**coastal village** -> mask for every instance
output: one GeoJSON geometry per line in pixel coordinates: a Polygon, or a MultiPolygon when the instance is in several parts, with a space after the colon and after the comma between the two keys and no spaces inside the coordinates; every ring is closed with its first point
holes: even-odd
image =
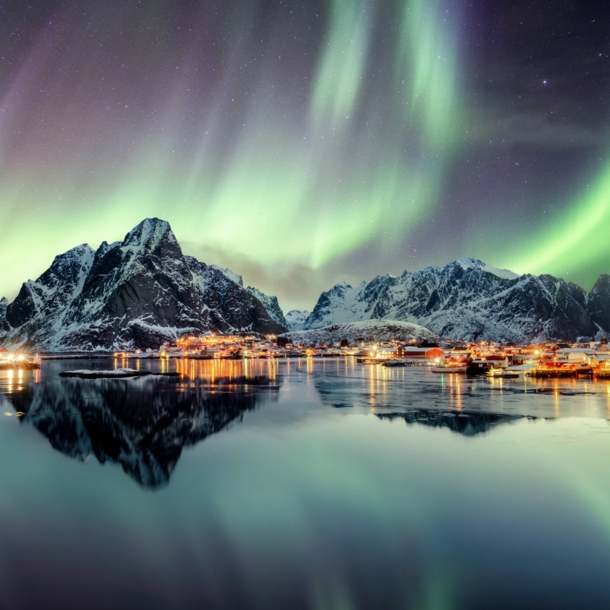
{"type": "Polygon", "coordinates": [[[426,367],[434,373],[478,375],[507,378],[525,375],[536,377],[587,377],[610,378],[610,347],[606,339],[575,344],[563,343],[550,343],[520,346],[495,344],[491,342],[468,343],[461,341],[426,342],[393,340],[382,342],[361,339],[351,344],[345,339],[331,344],[293,344],[286,336],[237,334],[225,335],[211,333],[198,336],[184,336],[172,344],[166,343],[154,349],[127,351],[111,353],[59,355],[48,354],[34,355],[22,351],[12,352],[0,347],[0,370],[16,370],[39,369],[43,359],[74,358],[112,358],[115,362],[115,368],[131,360],[154,359],[166,361],[179,359],[202,360],[300,359],[353,358],[359,364],[369,366],[400,367],[426,367]]]}

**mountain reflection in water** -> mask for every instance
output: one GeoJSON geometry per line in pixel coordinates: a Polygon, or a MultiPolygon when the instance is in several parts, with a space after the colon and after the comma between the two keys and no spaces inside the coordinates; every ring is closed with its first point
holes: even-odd
{"type": "Polygon", "coordinates": [[[276,399],[281,380],[263,376],[242,377],[222,377],[180,380],[164,377],[148,377],[129,380],[102,379],[98,380],[63,379],[27,385],[9,397],[15,412],[22,412],[21,422],[32,425],[48,438],[54,449],[82,462],[93,454],[100,463],[110,462],[120,464],[125,473],[146,488],[157,488],[167,485],[184,447],[193,446],[241,419],[245,412],[254,410],[265,400],[276,399]]]}
{"type": "MultiPolygon", "coordinates": [[[[453,432],[467,436],[474,436],[485,433],[499,426],[513,423],[522,419],[526,416],[475,412],[471,413],[463,412],[442,412],[431,410],[422,409],[403,413],[378,413],[377,418],[392,421],[402,419],[408,425],[422,425],[435,428],[448,428],[453,432]]],[[[528,420],[536,420],[535,416],[527,416],[528,420]]]]}
{"type": "Polygon", "coordinates": [[[384,609],[500,609],[607,610],[610,606],[610,471],[610,384],[593,380],[493,380],[435,375],[420,367],[396,370],[358,365],[353,360],[223,361],[116,362],[101,359],[86,361],[86,368],[138,367],[151,372],[181,372],[182,378],[155,377],[88,380],[60,378],[61,371],[83,368],[83,361],[45,361],[39,376],[0,374],[0,443],[0,609],[60,607],[69,610],[114,608],[279,610],[384,609]],[[76,462],[95,456],[87,466],[76,462]]]}
{"type": "MultiPolygon", "coordinates": [[[[280,388],[285,382],[288,396],[307,395],[306,387],[314,388],[313,400],[333,409],[373,414],[380,421],[403,421],[410,427],[445,428],[465,437],[477,437],[520,420],[550,420],[582,413],[583,407],[594,408],[604,402],[610,415],[610,383],[523,381],[508,383],[475,379],[432,376],[424,370],[393,370],[380,367],[357,367],[353,361],[315,362],[307,360],[284,363],[281,368],[276,362],[197,361],[185,359],[170,362],[137,361],[133,366],[154,372],[177,371],[181,378],[153,376],[134,379],[64,379],[57,375],[62,370],[79,368],[80,361],[46,362],[43,371],[0,375],[0,403],[10,415],[20,414],[20,422],[32,425],[48,439],[53,448],[79,461],[95,456],[100,463],[118,463],[130,477],[146,488],[155,489],[167,485],[185,446],[192,446],[241,419],[244,413],[256,409],[268,400],[277,401],[280,388]]],[[[108,360],[89,361],[88,367],[108,368],[108,360]]],[[[113,366],[130,366],[121,362],[113,366]]]]}

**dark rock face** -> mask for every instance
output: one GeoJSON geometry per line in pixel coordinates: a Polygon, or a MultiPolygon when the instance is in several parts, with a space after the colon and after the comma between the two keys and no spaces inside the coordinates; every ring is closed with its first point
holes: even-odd
{"type": "Polygon", "coordinates": [[[154,348],[185,333],[195,333],[213,330],[223,332],[245,331],[267,333],[281,332],[286,329],[270,317],[265,308],[254,296],[219,270],[184,255],[168,223],[158,219],[147,219],[128,233],[123,242],[103,243],[96,252],[86,245],[80,246],[56,258],[51,266],[38,280],[26,282],[15,300],[7,307],[6,320],[11,327],[0,335],[0,341],[16,344],[25,342],[36,349],[59,350],[123,349],[129,347],[154,348]]]}
{"type": "Polygon", "coordinates": [[[286,327],[279,324],[272,318],[262,302],[247,290],[227,277],[226,272],[214,266],[208,266],[187,255],[186,259],[192,274],[194,283],[202,297],[205,305],[213,311],[212,317],[216,326],[224,331],[237,330],[244,330],[256,332],[277,333],[286,327]],[[222,320],[216,320],[218,312],[222,312],[222,320]]]}
{"type": "Polygon", "coordinates": [[[0,334],[4,332],[8,332],[10,330],[10,326],[6,319],[6,312],[8,304],[8,300],[4,297],[0,299],[0,334]]]}
{"type": "Polygon", "coordinates": [[[483,262],[471,259],[463,259],[438,268],[429,268],[414,272],[405,271],[400,277],[380,276],[355,288],[342,283],[322,295],[304,325],[305,329],[321,328],[332,324],[379,319],[404,321],[419,324],[442,336],[470,340],[486,340],[523,342],[549,339],[575,341],[580,336],[592,337],[599,329],[610,333],[608,276],[602,276],[590,294],[575,284],[547,275],[538,276],[526,275],[509,279],[489,271],[483,262]]]}
{"type": "Polygon", "coordinates": [[[606,274],[602,274],[597,280],[587,298],[587,308],[594,323],[606,334],[610,334],[610,275],[606,274]]]}
{"type": "Polygon", "coordinates": [[[254,287],[248,286],[247,289],[252,295],[262,303],[270,316],[274,321],[284,327],[288,327],[288,325],[278,301],[277,297],[266,295],[254,287]]]}

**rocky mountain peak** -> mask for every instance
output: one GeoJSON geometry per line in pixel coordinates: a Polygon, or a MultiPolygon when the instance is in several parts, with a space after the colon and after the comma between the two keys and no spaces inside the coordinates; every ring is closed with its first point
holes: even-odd
{"type": "Polygon", "coordinates": [[[464,270],[473,269],[481,269],[485,267],[485,263],[477,259],[469,258],[460,258],[453,262],[448,264],[451,265],[460,267],[464,270]]]}
{"type": "Polygon", "coordinates": [[[211,267],[217,270],[223,274],[229,279],[243,288],[243,280],[242,276],[234,272],[227,268],[223,268],[216,265],[211,265],[211,267]]]}
{"type": "Polygon", "coordinates": [[[157,218],[147,218],[140,223],[127,234],[122,244],[124,248],[130,247],[136,249],[142,249],[148,252],[154,252],[165,240],[177,245],[177,241],[168,222],[157,218]]]}
{"type": "Polygon", "coordinates": [[[285,330],[285,325],[276,322],[257,297],[229,278],[230,270],[221,271],[184,255],[168,223],[158,218],[144,220],[127,234],[123,242],[103,243],[96,253],[86,244],[57,257],[49,269],[34,282],[24,283],[18,296],[7,308],[5,323],[0,328],[0,342],[16,345],[26,344],[47,351],[141,348],[154,347],[188,333],[201,333],[209,331],[278,333],[285,330]]]}

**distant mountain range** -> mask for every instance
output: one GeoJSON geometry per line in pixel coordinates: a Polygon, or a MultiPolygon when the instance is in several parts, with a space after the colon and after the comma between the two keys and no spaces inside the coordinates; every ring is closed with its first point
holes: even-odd
{"type": "Polygon", "coordinates": [[[406,271],[398,277],[379,276],[356,287],[341,282],[321,295],[315,307],[303,324],[303,330],[319,329],[333,325],[368,320],[391,320],[409,322],[421,325],[443,337],[470,340],[489,340],[507,342],[545,341],[550,339],[574,341],[581,337],[610,336],[610,275],[602,274],[589,293],[576,284],[548,275],[535,276],[528,274],[520,276],[504,270],[498,270],[474,259],[461,259],[441,267],[432,267],[417,271],[406,271]]]}
{"type": "Polygon", "coordinates": [[[286,324],[291,331],[298,331],[303,330],[306,321],[311,312],[307,310],[291,310],[285,315],[286,324]]]}
{"type": "Polygon", "coordinates": [[[0,345],[15,346],[24,345],[47,351],[142,348],[156,347],[185,333],[228,332],[282,333],[286,331],[314,331],[334,325],[333,336],[342,331],[337,325],[369,321],[401,322],[416,325],[445,338],[515,342],[554,340],[574,341],[581,337],[610,336],[610,275],[602,274],[589,293],[577,285],[549,275],[520,275],[494,268],[476,259],[461,259],[443,266],[405,272],[398,277],[380,276],[354,287],[342,282],[322,294],[312,312],[292,310],[285,317],[277,299],[253,287],[244,288],[242,278],[235,273],[184,255],[167,221],[148,218],[128,233],[122,242],[104,243],[96,250],[84,244],[58,256],[47,271],[35,281],[26,281],[12,303],[0,298],[0,345]]]}

